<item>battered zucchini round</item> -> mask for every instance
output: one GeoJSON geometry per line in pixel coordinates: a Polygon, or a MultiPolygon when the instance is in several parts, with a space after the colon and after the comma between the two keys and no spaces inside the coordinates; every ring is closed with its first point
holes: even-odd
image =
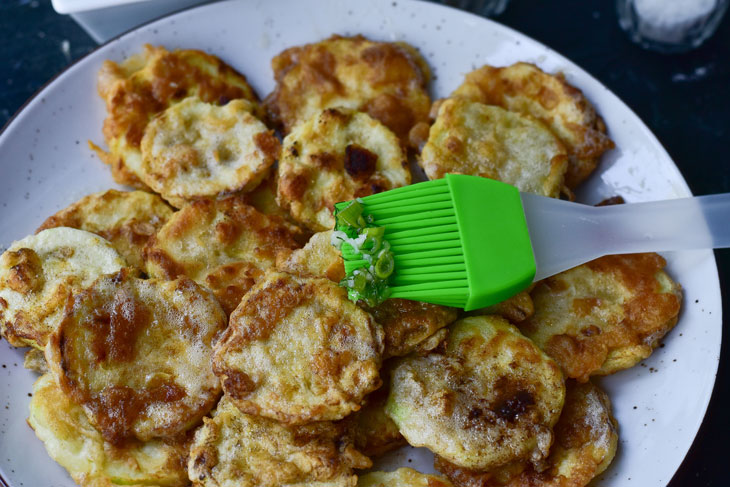
{"type": "Polygon", "coordinates": [[[120,64],[108,60],[104,62],[98,76],[98,93],[106,103],[107,117],[104,122],[103,135],[109,149],[107,153],[99,148],[95,148],[102,160],[111,166],[114,179],[119,183],[144,189],[140,144],[147,124],[153,117],[186,97],[196,96],[206,103],[226,104],[230,100],[242,98],[256,104],[257,97],[245,77],[216,57],[198,50],[176,50],[171,52],[162,47],[154,47],[147,44],[141,54],[132,56],[120,64]]]}
{"type": "Polygon", "coordinates": [[[290,424],[301,424],[313,421],[340,419],[359,408],[365,395],[381,386],[379,374],[383,344],[383,330],[370,316],[348,300],[345,291],[327,279],[315,278],[299,278],[285,273],[269,272],[244,297],[230,318],[229,328],[216,346],[215,369],[222,382],[225,391],[242,412],[271,418],[290,424]]]}
{"type": "Polygon", "coordinates": [[[119,445],[132,436],[145,441],[158,437],[171,438],[195,425],[215,404],[222,390],[212,367],[213,344],[226,327],[226,317],[216,300],[192,281],[185,278],[172,281],[144,280],[133,277],[123,270],[114,275],[101,277],[89,288],[77,294],[69,301],[64,318],[55,333],[50,337],[46,352],[46,359],[60,387],[84,408],[90,420],[99,430],[106,441],[119,445]]]}
{"type": "Polygon", "coordinates": [[[239,191],[249,191],[260,183],[279,156],[280,142],[252,112],[256,108],[249,102],[242,99],[232,101],[223,106],[206,103],[195,97],[190,97],[168,108],[152,120],[146,127],[141,144],[142,161],[141,172],[143,181],[172,205],[179,208],[188,201],[204,198],[213,198],[239,191]]]}
{"type": "Polygon", "coordinates": [[[102,436],[90,423],[82,408],[61,391],[50,374],[45,374],[34,383],[28,422],[44,445],[50,457],[66,469],[75,482],[82,487],[109,487],[121,485],[151,485],[163,487],[183,487],[189,484],[185,467],[188,450],[188,441],[184,438],[173,440],[153,440],[146,442],[131,440],[122,445],[116,446],[105,441],[102,436]]]}
{"type": "Polygon", "coordinates": [[[381,374],[384,384],[378,389],[367,396],[361,409],[347,417],[344,421],[350,425],[355,445],[358,450],[369,457],[377,457],[406,444],[405,438],[400,433],[397,426],[385,412],[385,404],[389,394],[390,368],[386,364],[381,370],[381,374]]]}
{"type": "Polygon", "coordinates": [[[431,102],[425,87],[430,77],[430,70],[416,49],[406,43],[392,43],[372,41],[361,36],[343,37],[335,35],[320,42],[289,48],[272,59],[272,67],[277,84],[275,91],[268,96],[265,103],[271,119],[288,133],[297,124],[312,117],[321,110],[334,107],[344,107],[365,112],[383,123],[405,142],[412,126],[427,119],[431,102]]]}
{"type": "Polygon", "coordinates": [[[681,301],[681,287],[662,270],[667,262],[656,253],[606,256],[543,280],[531,292],[536,312],[533,317],[519,325],[521,330],[560,364],[566,376],[584,381],[591,375],[607,375],[633,366],[650,355],[661,339],[677,322],[681,301]]]}
{"type": "Polygon", "coordinates": [[[351,442],[342,426],[328,422],[318,422],[306,425],[287,427],[273,420],[246,414],[238,410],[228,396],[224,396],[211,418],[204,418],[204,425],[197,430],[190,451],[188,466],[189,477],[195,487],[266,487],[293,486],[354,487],[357,479],[352,473],[352,468],[366,468],[370,466],[369,460],[354,449],[351,442]]]}
{"type": "Polygon", "coordinates": [[[370,472],[359,477],[357,487],[450,487],[453,485],[448,480],[440,476],[423,474],[415,470],[408,468],[400,468],[391,472],[370,472]]]}
{"type": "Polygon", "coordinates": [[[556,441],[552,448],[548,462],[550,466],[549,475],[559,480],[557,485],[564,486],[587,485],[593,478],[606,470],[615,456],[618,442],[618,423],[612,414],[611,405],[608,395],[597,386],[589,382],[581,384],[570,381],[566,390],[566,404],[559,421],[555,428],[556,441]]]}
{"type": "MultiPolygon", "coordinates": [[[[389,299],[372,309],[363,305],[363,309],[369,312],[382,327],[385,333],[385,346],[383,354],[384,359],[395,356],[402,356],[418,350],[434,348],[440,340],[427,343],[436,332],[456,320],[458,316],[458,309],[426,303],[401,299],[389,299]]],[[[277,259],[277,269],[304,277],[325,277],[337,283],[345,277],[344,264],[339,250],[331,244],[332,231],[315,233],[304,247],[290,252],[281,252],[277,259]]]]}
{"type": "Polygon", "coordinates": [[[334,282],[340,282],[345,276],[344,262],[338,249],[331,244],[333,230],[315,233],[308,241],[303,248],[290,251],[280,252],[277,256],[277,270],[304,277],[324,277],[334,282]]]}
{"type": "Polygon", "coordinates": [[[147,242],[171,216],[173,211],[158,195],[141,191],[119,191],[112,189],[88,195],[45,220],[37,231],[63,226],[83,230],[94,233],[109,241],[112,245],[129,264],[144,271],[143,249],[147,242]]]}
{"type": "Polygon", "coordinates": [[[19,347],[30,346],[41,349],[45,346],[49,334],[58,326],[67,300],[73,291],[89,286],[100,276],[118,271],[127,264],[109,242],[98,236],[85,231],[63,227],[46,230],[13,243],[0,258],[0,330],[3,336],[11,345],[19,347]]]}
{"type": "Polygon", "coordinates": [[[563,186],[565,172],[568,166],[567,154],[562,144],[541,122],[496,106],[490,106],[457,98],[445,100],[440,106],[435,123],[431,126],[428,140],[421,153],[419,162],[429,179],[440,179],[447,173],[481,176],[502,181],[515,186],[522,191],[553,197],[558,197],[563,186]]]}
{"type": "Polygon", "coordinates": [[[335,203],[352,199],[410,184],[411,178],[406,155],[397,138],[387,127],[364,113],[338,108],[318,112],[304,122],[296,126],[284,140],[279,168],[278,203],[298,221],[313,231],[324,231],[334,227],[333,209],[335,203]]]}
{"type": "Polygon", "coordinates": [[[453,463],[469,469],[486,470],[518,460],[538,462],[544,459],[553,440],[552,427],[557,422],[564,400],[564,382],[558,366],[504,319],[494,316],[464,318],[451,326],[444,354],[433,353],[424,357],[410,356],[401,360],[393,371],[390,393],[385,411],[395,422],[409,443],[414,446],[424,446],[453,463]]]}
{"type": "Polygon", "coordinates": [[[594,171],[602,154],[607,150],[613,148],[614,144],[606,134],[606,127],[603,121],[581,91],[566,82],[563,74],[552,75],[544,72],[532,64],[519,62],[510,66],[498,68],[486,65],[467,74],[463,83],[452,93],[452,97],[462,98],[490,105],[500,106],[511,111],[531,116],[547,125],[566,147],[569,157],[569,164],[565,179],[566,186],[574,188],[594,171]]]}
{"type": "Polygon", "coordinates": [[[252,191],[245,193],[246,202],[260,212],[266,215],[272,215],[277,216],[291,225],[297,232],[297,240],[304,244],[312,234],[300,227],[292,217],[289,212],[280,207],[276,200],[278,191],[278,174],[275,169],[252,191]]]}
{"type": "Polygon", "coordinates": [[[42,350],[34,348],[29,348],[24,355],[23,367],[33,371],[41,375],[49,372],[50,370],[46,362],[44,353],[42,350]]]}
{"type": "Polygon", "coordinates": [[[573,381],[567,381],[565,404],[560,418],[554,429],[555,433],[555,440],[544,466],[538,471],[531,465],[524,462],[518,462],[487,472],[477,472],[462,468],[450,463],[442,458],[435,458],[435,468],[445,474],[459,487],[518,487],[531,486],[556,487],[585,487],[594,478],[606,469],[615,456],[618,440],[618,425],[612,414],[609,398],[601,389],[589,382],[580,384],[573,381]]]}
{"type": "Polygon", "coordinates": [[[482,309],[477,310],[470,312],[470,315],[497,315],[501,316],[509,321],[513,324],[521,323],[534,315],[534,304],[528,291],[523,291],[503,301],[482,309]]]}
{"type": "Polygon", "coordinates": [[[384,358],[407,355],[423,347],[425,342],[436,333],[456,320],[458,316],[458,309],[444,306],[403,299],[387,299],[378,306],[371,308],[366,308],[383,328],[385,336],[384,358]]]}
{"type": "Polygon", "coordinates": [[[241,298],[264,273],[267,269],[275,267],[277,252],[299,247],[295,240],[296,230],[279,217],[264,215],[246,204],[246,197],[239,195],[216,201],[202,200],[191,203],[173,215],[150,242],[145,251],[146,265],[150,276],[162,279],[173,279],[179,276],[186,276],[212,290],[228,315],[238,306],[241,298]]]}

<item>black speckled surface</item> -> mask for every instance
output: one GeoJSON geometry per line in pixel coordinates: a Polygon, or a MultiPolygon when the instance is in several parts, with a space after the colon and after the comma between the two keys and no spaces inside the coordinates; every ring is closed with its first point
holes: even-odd
{"type": "MultiPolygon", "coordinates": [[[[618,27],[613,2],[606,0],[512,0],[505,13],[495,19],[548,45],[577,63],[605,84],[631,107],[659,138],[679,167],[695,194],[730,192],[730,170],[726,146],[730,131],[730,21],[726,18],[713,38],[698,50],[682,55],[669,56],[645,51],[632,44],[618,27]]],[[[0,8],[0,125],[4,124],[30,96],[60,70],[95,47],[91,38],[68,17],[57,15],[47,0],[1,0],[0,8]]],[[[730,429],[730,378],[728,374],[728,338],[723,343],[719,374],[707,416],[688,456],[669,486],[720,487],[730,485],[725,473],[728,451],[726,437],[730,429]]],[[[723,309],[728,309],[727,285],[730,279],[730,250],[716,251],[723,294],[723,309]]]]}

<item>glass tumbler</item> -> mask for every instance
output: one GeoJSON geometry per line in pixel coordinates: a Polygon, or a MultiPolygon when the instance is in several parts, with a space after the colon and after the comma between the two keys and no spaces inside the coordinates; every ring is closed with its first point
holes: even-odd
{"type": "Polygon", "coordinates": [[[687,51],[697,47],[713,34],[722,19],[730,0],[616,0],[616,5],[619,24],[632,40],[645,48],[666,53],[687,51]]]}

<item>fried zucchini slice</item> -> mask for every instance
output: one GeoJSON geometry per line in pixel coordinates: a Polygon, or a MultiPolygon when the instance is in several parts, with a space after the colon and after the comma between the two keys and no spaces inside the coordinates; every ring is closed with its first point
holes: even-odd
{"type": "Polygon", "coordinates": [[[88,195],[45,220],[36,232],[61,226],[75,228],[97,234],[110,242],[123,258],[131,265],[144,271],[143,250],[147,242],[172,215],[173,211],[158,195],[142,191],[119,191],[113,189],[88,195]]]}
{"type": "Polygon", "coordinates": [[[445,474],[459,487],[520,487],[529,486],[558,487],[583,487],[607,468],[615,456],[618,442],[618,425],[612,414],[609,398],[600,388],[590,382],[582,383],[567,381],[565,404],[558,423],[554,426],[555,440],[545,466],[539,471],[532,465],[522,462],[516,463],[487,472],[477,472],[459,467],[439,457],[435,459],[435,468],[445,474]]]}
{"type": "Polygon", "coordinates": [[[233,100],[223,106],[203,102],[198,97],[190,97],[169,107],[147,124],[140,146],[142,156],[141,173],[143,181],[172,205],[180,209],[188,201],[204,198],[214,198],[239,191],[248,191],[257,186],[268,173],[269,169],[279,157],[281,143],[252,112],[256,107],[244,99],[233,100]]]}
{"type": "Polygon", "coordinates": [[[381,370],[381,376],[384,382],[383,386],[371,393],[366,397],[362,408],[349,416],[344,420],[351,426],[352,436],[357,449],[369,457],[377,457],[406,444],[405,438],[401,435],[396,424],[385,412],[385,405],[389,394],[390,376],[390,368],[387,364],[381,370]]]}
{"type": "Polygon", "coordinates": [[[391,472],[370,472],[359,477],[357,487],[452,487],[452,484],[447,479],[437,475],[433,475],[423,474],[415,470],[408,468],[400,468],[391,472]]]}
{"type": "Polygon", "coordinates": [[[314,114],[311,118],[296,126],[284,140],[278,171],[279,180],[277,201],[281,207],[290,212],[294,219],[315,232],[333,229],[335,220],[332,214],[335,203],[352,199],[410,184],[411,178],[406,155],[397,137],[385,126],[367,114],[342,108],[331,108],[314,114]]]}
{"type": "Polygon", "coordinates": [[[244,297],[230,318],[229,328],[215,349],[215,370],[232,401],[243,412],[272,418],[288,424],[301,424],[313,421],[340,419],[359,408],[365,395],[381,386],[379,374],[383,344],[383,330],[369,315],[347,299],[345,290],[328,280],[319,278],[299,278],[286,273],[269,272],[244,297]]]}
{"type": "Polygon", "coordinates": [[[99,276],[119,271],[126,263],[109,242],[98,236],[85,231],[63,227],[46,230],[13,243],[0,258],[0,333],[11,345],[19,347],[28,346],[43,349],[51,332],[58,326],[67,300],[73,291],[86,287],[95,281],[99,276]]]}
{"type": "Polygon", "coordinates": [[[271,62],[277,88],[264,100],[271,119],[287,133],[297,124],[312,117],[321,110],[336,107],[344,107],[368,113],[372,117],[380,121],[405,142],[410,130],[416,123],[427,120],[430,106],[430,99],[426,90],[430,75],[430,70],[417,50],[408,44],[371,41],[361,36],[343,37],[335,35],[320,42],[289,48],[273,58],[271,62]]]}
{"type": "Polygon", "coordinates": [[[385,333],[385,341],[384,358],[403,356],[423,348],[425,342],[440,330],[452,323],[458,318],[458,309],[439,305],[410,300],[393,298],[387,300],[373,308],[365,307],[382,327],[385,333]]]}
{"type": "Polygon", "coordinates": [[[89,421],[82,408],[61,391],[50,374],[45,374],[34,383],[28,422],[44,445],[49,455],[65,469],[80,487],[100,487],[153,485],[163,487],[185,487],[188,483],[185,465],[188,450],[188,441],[184,438],[172,440],[153,440],[146,442],[132,440],[118,446],[108,443],[89,421]]]}
{"type": "Polygon", "coordinates": [[[450,96],[502,107],[512,111],[531,116],[545,123],[564,144],[568,152],[569,164],[565,178],[565,183],[570,189],[574,188],[594,171],[602,154],[615,146],[606,133],[606,125],[580,90],[566,82],[564,76],[560,73],[553,75],[546,73],[533,64],[519,62],[507,67],[495,67],[486,65],[467,74],[463,83],[450,96]]]}
{"type": "Polygon", "coordinates": [[[680,285],[674,282],[663,270],[667,262],[656,253],[606,256],[541,281],[531,293],[535,306],[535,316],[520,324],[519,329],[559,363],[567,377],[585,381],[592,375],[607,375],[633,366],[650,355],[664,336],[677,322],[682,297],[680,285]]]}
{"type": "Polygon", "coordinates": [[[312,234],[307,230],[299,226],[288,211],[284,209],[277,203],[278,183],[278,174],[275,169],[252,191],[245,193],[246,202],[265,215],[273,215],[278,217],[289,223],[292,228],[296,230],[296,238],[302,245],[306,243],[312,234]]]}
{"type": "Polygon", "coordinates": [[[541,122],[496,106],[490,106],[480,103],[456,98],[446,100],[441,103],[435,123],[431,126],[428,140],[422,150],[419,162],[429,179],[440,179],[447,173],[472,175],[495,179],[515,186],[522,191],[553,197],[559,196],[564,184],[564,178],[568,163],[567,153],[558,138],[541,122]]]}
{"type": "MultiPolygon", "coordinates": [[[[383,354],[384,359],[395,356],[402,356],[423,348],[428,349],[438,344],[424,344],[427,339],[432,338],[437,331],[445,327],[457,319],[458,309],[426,303],[401,299],[390,299],[372,308],[363,305],[363,309],[369,312],[383,328],[385,333],[385,346],[383,354]]],[[[277,269],[304,277],[325,277],[337,283],[345,277],[344,264],[339,250],[331,244],[332,231],[315,233],[303,248],[288,252],[281,252],[277,258],[277,269]]]]}
{"type": "Polygon", "coordinates": [[[205,102],[225,105],[228,101],[241,98],[257,105],[257,97],[245,77],[216,57],[198,50],[176,50],[171,52],[162,47],[156,47],[146,44],[142,53],[129,57],[120,64],[106,60],[98,74],[98,93],[105,102],[107,113],[103,128],[103,135],[108,148],[108,153],[91,144],[102,161],[110,165],[115,182],[144,189],[140,144],[147,124],[153,117],[186,97],[196,96],[205,102]]]}
{"type": "Polygon", "coordinates": [[[504,319],[494,316],[467,317],[452,325],[444,353],[433,353],[424,357],[410,356],[401,360],[393,371],[390,394],[386,406],[386,413],[393,419],[408,442],[414,446],[424,446],[453,463],[469,469],[486,470],[518,460],[540,462],[546,457],[553,439],[552,428],[558,419],[564,400],[564,380],[557,364],[504,319]]]}
{"type": "Polygon", "coordinates": [[[335,282],[341,281],[345,276],[344,262],[338,249],[331,244],[333,231],[331,230],[313,234],[303,248],[289,251],[280,252],[277,256],[277,270],[304,277],[323,277],[335,282]]]}
{"type": "Polygon", "coordinates": [[[476,310],[471,315],[495,314],[501,316],[509,321],[513,324],[521,323],[534,315],[534,304],[528,291],[523,291],[503,301],[482,309],[476,310]]]}
{"type": "Polygon", "coordinates": [[[50,370],[47,365],[43,351],[35,348],[29,348],[24,355],[23,367],[27,369],[35,372],[42,375],[48,373],[50,370]]]}
{"type": "Polygon", "coordinates": [[[84,408],[90,420],[99,430],[106,441],[118,446],[131,437],[146,441],[158,437],[172,438],[193,426],[213,408],[222,390],[212,367],[213,344],[226,327],[226,316],[214,297],[188,278],[168,281],[138,279],[123,270],[116,274],[99,278],[91,287],[74,295],[58,328],[49,339],[46,349],[46,360],[63,391],[84,408]]]}
{"type": "Polygon", "coordinates": [[[298,247],[295,237],[297,230],[276,215],[266,216],[247,204],[245,196],[237,195],[221,200],[201,200],[193,202],[174,214],[151,241],[145,251],[146,266],[150,275],[162,279],[174,279],[179,276],[186,276],[212,290],[228,315],[237,307],[242,297],[264,273],[267,269],[275,267],[277,252],[298,247]]]}
{"type": "Polygon", "coordinates": [[[293,486],[354,487],[357,479],[352,473],[352,468],[366,468],[371,465],[370,461],[355,449],[343,426],[328,422],[319,422],[298,426],[288,427],[274,420],[242,413],[233,403],[225,394],[211,418],[204,418],[204,425],[197,430],[190,451],[188,466],[189,477],[195,487],[266,487],[293,486]]]}

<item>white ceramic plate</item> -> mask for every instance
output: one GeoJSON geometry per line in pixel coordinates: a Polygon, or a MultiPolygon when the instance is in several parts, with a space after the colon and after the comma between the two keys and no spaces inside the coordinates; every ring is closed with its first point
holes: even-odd
{"type": "MultiPolygon", "coordinates": [[[[284,48],[325,38],[333,33],[365,35],[379,40],[404,40],[420,48],[436,74],[432,88],[434,97],[445,96],[459,84],[465,73],[485,63],[504,65],[519,61],[533,62],[548,71],[563,71],[569,81],[581,89],[604,117],[617,148],[605,157],[599,169],[578,195],[589,204],[619,193],[629,202],[690,196],[687,185],[663,148],[640,120],[604,86],[563,57],[527,37],[491,21],[433,4],[404,1],[285,0],[277,2],[230,1],[200,7],[154,22],[105,45],[65,71],[29,103],[0,136],[0,246],[4,246],[32,232],[46,217],[86,194],[115,186],[108,171],[87,148],[86,140],[102,141],[103,103],[96,94],[95,75],[104,59],[120,60],[140,50],[144,43],[162,44],[169,48],[198,48],[216,54],[245,74],[262,97],[274,88],[269,60],[284,48]]],[[[716,265],[711,251],[668,253],[669,271],[686,289],[681,319],[664,343],[644,364],[600,381],[610,394],[620,426],[620,448],[614,463],[598,483],[603,486],[629,486],[650,487],[666,485],[682,461],[700,425],[711,394],[718,363],[721,334],[721,303],[716,265]]],[[[12,350],[5,342],[0,343],[0,475],[10,487],[67,486],[74,485],[64,470],[49,458],[25,421],[34,374],[22,368],[23,350],[12,350]]],[[[406,448],[385,460],[385,468],[403,464],[431,472],[431,457],[423,451],[406,448]]]]}

